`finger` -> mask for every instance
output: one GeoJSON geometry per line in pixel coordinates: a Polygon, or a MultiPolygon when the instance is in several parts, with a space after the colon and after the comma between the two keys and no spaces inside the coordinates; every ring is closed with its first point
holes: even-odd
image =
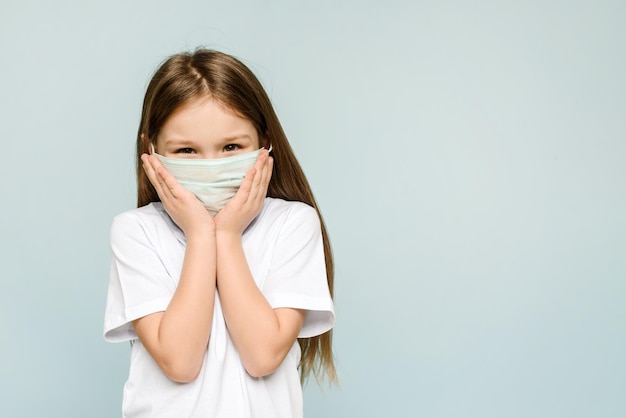
{"type": "Polygon", "coordinates": [[[150,182],[157,192],[158,195],[161,196],[161,186],[158,180],[157,181],[157,176],[153,166],[150,160],[150,156],[144,153],[141,157],[143,169],[150,182]]]}
{"type": "Polygon", "coordinates": [[[163,168],[157,158],[152,156],[148,158],[154,172],[155,178],[159,185],[161,192],[164,196],[169,196],[168,189],[165,183],[164,178],[163,168]]]}
{"type": "Polygon", "coordinates": [[[258,200],[259,193],[262,192],[262,183],[265,176],[266,171],[267,167],[268,154],[266,150],[263,150],[260,154],[255,164],[256,174],[252,182],[252,185],[250,193],[250,200],[254,201],[258,200]]]}
{"type": "Polygon", "coordinates": [[[176,194],[172,192],[172,182],[176,184],[177,183],[171,174],[165,169],[157,158],[149,155],[147,159],[153,173],[154,179],[156,184],[155,187],[159,196],[162,201],[168,201],[176,198],[176,194]]]}
{"type": "Polygon", "coordinates": [[[268,189],[272,174],[273,170],[273,165],[274,161],[273,157],[269,156],[269,152],[267,152],[267,156],[265,160],[259,186],[260,188],[261,198],[265,198],[268,189]]]}
{"type": "Polygon", "coordinates": [[[260,180],[255,198],[257,204],[262,205],[264,200],[267,195],[268,190],[273,168],[273,158],[269,157],[268,158],[265,163],[260,180]]]}
{"type": "Polygon", "coordinates": [[[182,186],[178,183],[174,177],[162,166],[157,168],[157,173],[164,191],[164,192],[168,193],[170,197],[175,198],[180,198],[180,194],[182,186]]]}
{"type": "Polygon", "coordinates": [[[250,195],[255,177],[257,176],[257,167],[253,167],[248,170],[242,182],[238,191],[233,199],[237,199],[241,204],[245,203],[248,199],[250,195]]]}
{"type": "Polygon", "coordinates": [[[273,171],[274,158],[270,157],[269,157],[266,164],[267,170],[266,168],[265,175],[263,181],[264,185],[266,192],[268,188],[270,183],[273,171]]]}

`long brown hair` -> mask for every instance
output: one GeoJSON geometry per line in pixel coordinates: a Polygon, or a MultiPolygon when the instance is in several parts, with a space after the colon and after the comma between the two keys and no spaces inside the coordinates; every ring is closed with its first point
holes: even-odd
{"type": "MultiPolygon", "coordinates": [[[[148,86],[144,100],[141,120],[137,136],[136,150],[138,193],[137,207],[161,200],[142,169],[140,156],[149,152],[150,143],[155,143],[160,130],[172,113],[184,104],[199,97],[208,96],[226,106],[253,123],[261,140],[267,138],[273,147],[272,155],[274,159],[273,171],[267,195],[286,200],[303,202],[315,208],[320,218],[328,284],[332,297],[334,272],[332,251],[324,222],[308,182],[279,122],[270,100],[258,79],[244,64],[234,57],[217,51],[200,49],[192,53],[182,53],[171,56],[158,68],[148,86]]],[[[330,382],[337,382],[332,351],[332,330],[318,336],[298,339],[302,353],[299,367],[303,383],[312,372],[317,379],[325,374],[330,382]]]]}

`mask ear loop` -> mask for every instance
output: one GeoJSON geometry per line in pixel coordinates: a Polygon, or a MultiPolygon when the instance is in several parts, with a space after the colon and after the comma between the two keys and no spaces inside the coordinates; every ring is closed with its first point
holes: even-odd
{"type": "Polygon", "coordinates": [[[151,147],[151,155],[152,155],[156,154],[155,150],[154,145],[153,143],[150,143],[151,147]]]}

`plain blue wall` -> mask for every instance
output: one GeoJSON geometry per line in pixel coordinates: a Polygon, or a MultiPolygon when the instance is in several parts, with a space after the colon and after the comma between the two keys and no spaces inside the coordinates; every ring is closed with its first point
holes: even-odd
{"type": "Polygon", "coordinates": [[[134,206],[133,146],[144,88],[157,63],[172,53],[202,45],[230,52],[244,59],[263,81],[316,193],[330,230],[336,257],[336,354],[342,387],[320,391],[313,383],[306,388],[306,417],[626,417],[626,187],[626,3],[618,1],[403,1],[237,2],[120,0],[93,2],[62,0],[54,1],[4,1],[0,7],[0,153],[1,215],[0,415],[8,417],[120,417],[121,392],[128,366],[128,345],[107,345],[100,336],[109,268],[108,233],[112,216],[134,206]]]}

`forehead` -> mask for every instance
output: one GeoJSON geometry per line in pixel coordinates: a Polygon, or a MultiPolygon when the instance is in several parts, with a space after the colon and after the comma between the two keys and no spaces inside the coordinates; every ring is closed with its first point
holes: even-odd
{"type": "Polygon", "coordinates": [[[173,112],[166,121],[159,133],[159,139],[168,140],[180,139],[187,140],[205,140],[216,141],[235,136],[249,136],[258,142],[258,135],[252,122],[238,114],[233,110],[222,103],[215,100],[210,97],[201,97],[186,102],[173,112]]]}

